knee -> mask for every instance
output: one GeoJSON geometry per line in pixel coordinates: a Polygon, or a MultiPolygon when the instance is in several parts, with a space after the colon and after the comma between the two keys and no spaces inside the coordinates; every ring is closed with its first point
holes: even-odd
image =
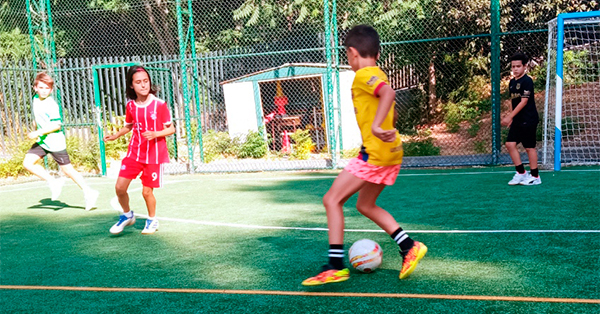
{"type": "Polygon", "coordinates": [[[148,189],[144,188],[142,192],[143,197],[145,198],[152,197],[153,195],[153,191],[152,189],[148,189]]]}
{"type": "Polygon", "coordinates": [[[323,198],[323,205],[324,205],[326,209],[331,208],[339,204],[341,202],[330,194],[328,192],[323,198]]]}
{"type": "Polygon", "coordinates": [[[512,149],[516,148],[516,143],[514,142],[507,142],[506,141],[505,146],[508,149],[512,149]]]}
{"type": "Polygon", "coordinates": [[[357,203],[356,207],[359,213],[366,216],[366,215],[375,207],[367,204],[365,204],[357,203]]]}
{"type": "Polygon", "coordinates": [[[116,195],[120,197],[122,196],[126,196],[127,195],[127,191],[126,187],[120,185],[116,185],[115,188],[116,195]]]}

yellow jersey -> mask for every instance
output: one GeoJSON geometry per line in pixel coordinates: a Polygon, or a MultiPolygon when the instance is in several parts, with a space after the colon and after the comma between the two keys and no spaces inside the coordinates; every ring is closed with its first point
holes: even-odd
{"type": "MultiPolygon", "coordinates": [[[[386,75],[378,66],[372,66],[359,69],[356,73],[352,86],[352,96],[356,117],[361,133],[363,143],[359,157],[360,158],[370,164],[378,166],[387,166],[401,164],[403,155],[402,144],[399,133],[396,131],[396,140],[392,142],[384,142],[372,134],[371,129],[379,103],[379,98],[377,94],[380,88],[390,83],[389,82],[386,75]]],[[[394,106],[393,104],[380,128],[386,130],[390,130],[395,128],[393,119],[394,115],[394,106]]]]}

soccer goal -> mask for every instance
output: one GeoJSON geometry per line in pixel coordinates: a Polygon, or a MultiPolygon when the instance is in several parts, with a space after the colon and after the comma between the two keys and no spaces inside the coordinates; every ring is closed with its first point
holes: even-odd
{"type": "Polygon", "coordinates": [[[549,22],[548,56],[544,119],[543,148],[541,162],[544,168],[560,171],[561,165],[585,165],[600,164],[600,11],[585,12],[560,14],[557,18],[549,22]]]}

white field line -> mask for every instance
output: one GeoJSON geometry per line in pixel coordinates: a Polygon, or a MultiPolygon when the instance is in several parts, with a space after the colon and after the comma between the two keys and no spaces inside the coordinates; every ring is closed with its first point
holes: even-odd
{"type": "MultiPolygon", "coordinates": [[[[268,178],[232,178],[216,179],[216,181],[280,181],[309,180],[330,179],[337,178],[337,175],[325,175],[323,176],[292,176],[268,178]]],[[[514,173],[514,171],[491,171],[489,172],[468,172],[446,173],[420,173],[412,174],[400,173],[398,177],[409,176],[435,176],[474,175],[506,174],[514,173]]],[[[8,193],[20,191],[24,191],[42,188],[46,188],[48,186],[42,181],[34,181],[36,182],[23,183],[29,185],[35,185],[20,188],[10,189],[5,189],[0,186],[0,193],[8,193]]],[[[202,180],[199,176],[198,178],[194,178],[182,180],[166,181],[165,184],[169,184],[185,182],[192,182],[202,180]]],[[[600,169],[593,169],[571,170],[565,169],[560,172],[600,172],[600,169]]],[[[111,181],[109,182],[99,182],[89,183],[90,186],[101,185],[114,185],[116,181],[111,181]]],[[[64,186],[72,185],[76,185],[71,182],[67,182],[64,186]]],[[[547,170],[543,170],[544,173],[553,171],[547,170]]]]}
{"type": "MultiPolygon", "coordinates": [[[[235,228],[254,229],[289,230],[312,231],[328,231],[328,228],[289,227],[281,226],[266,226],[246,224],[228,223],[205,221],[164,217],[156,217],[161,221],[168,221],[193,224],[209,226],[228,227],[235,228]]],[[[407,232],[412,233],[448,234],[474,234],[497,233],[600,233],[600,230],[407,230],[407,232]]],[[[384,233],[385,231],[378,229],[344,229],[345,232],[370,233],[384,233]]],[[[134,215],[141,218],[148,218],[148,215],[138,214],[134,215]]]]}

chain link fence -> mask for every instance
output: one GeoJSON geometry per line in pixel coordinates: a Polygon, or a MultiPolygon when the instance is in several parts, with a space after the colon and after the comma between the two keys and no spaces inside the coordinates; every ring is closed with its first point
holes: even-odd
{"type": "Polygon", "coordinates": [[[234,1],[186,0],[176,1],[133,0],[97,1],[0,0],[0,93],[2,125],[0,147],[0,166],[9,175],[24,174],[19,161],[30,144],[25,137],[33,126],[31,119],[32,80],[37,71],[50,71],[56,80],[55,95],[62,109],[70,150],[86,156],[79,168],[89,173],[114,174],[127,147],[127,139],[104,144],[102,137],[123,125],[125,103],[125,72],[134,63],[147,67],[160,98],[169,103],[177,132],[168,139],[171,160],[166,172],[172,173],[306,169],[326,169],[342,167],[347,159],[356,155],[361,141],[354,117],[350,92],[353,75],[347,64],[343,42],[346,33],[354,24],[372,24],[381,33],[382,49],[379,64],[388,75],[391,85],[396,91],[397,127],[403,137],[406,166],[446,166],[502,164],[511,162],[501,142],[507,132],[499,127],[499,112],[508,109],[507,85],[510,75],[509,56],[521,50],[531,56],[530,75],[535,78],[538,109],[543,113],[548,22],[561,12],[599,10],[598,2],[581,0],[492,0],[458,1],[421,0],[409,1],[307,0],[300,1],[256,0],[234,1]],[[39,56],[54,55],[55,63],[39,56]]]}

